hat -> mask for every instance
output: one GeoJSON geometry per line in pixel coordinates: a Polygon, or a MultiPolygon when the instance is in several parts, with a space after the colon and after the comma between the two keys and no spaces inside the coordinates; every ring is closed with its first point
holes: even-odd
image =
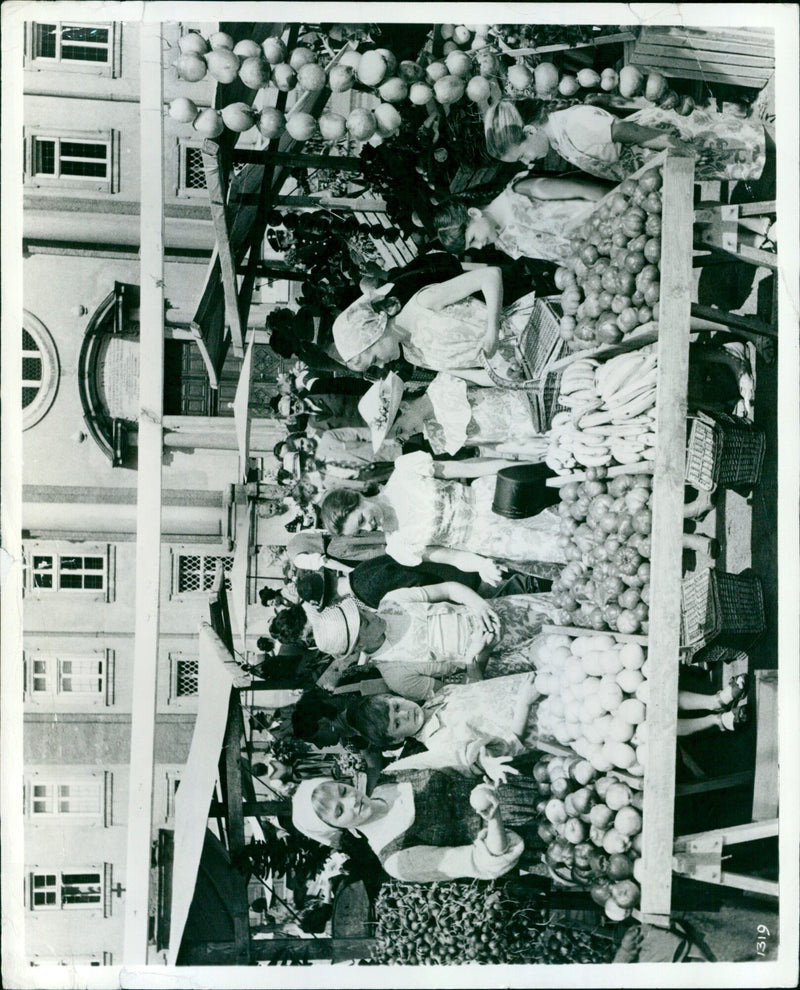
{"type": "Polygon", "coordinates": [[[370,428],[373,449],[376,453],[384,441],[397,414],[404,391],[404,382],[393,372],[389,372],[385,378],[374,383],[358,402],[358,412],[370,428]]]}
{"type": "Polygon", "coordinates": [[[296,475],[299,474],[300,462],[299,454],[295,452],[288,452],[283,454],[282,463],[283,469],[289,473],[296,475]]]}
{"type": "Polygon", "coordinates": [[[349,597],[311,617],[311,621],[315,643],[320,652],[339,658],[344,658],[353,652],[357,641],[360,628],[360,616],[355,598],[349,597]]]}
{"type": "Polygon", "coordinates": [[[372,308],[371,301],[376,298],[384,298],[393,288],[393,283],[388,283],[373,292],[363,295],[337,316],[332,327],[333,338],[338,352],[345,363],[350,361],[378,341],[385,333],[388,320],[388,314],[377,312],[372,308]]]}
{"type": "Polygon", "coordinates": [[[326,607],[335,595],[336,585],[336,578],[333,572],[326,568],[315,571],[303,571],[296,579],[295,584],[299,597],[303,601],[307,602],[318,609],[326,607]]]}
{"type": "Polygon", "coordinates": [[[336,845],[342,830],[329,825],[321,820],[314,809],[311,801],[312,795],[317,786],[323,783],[330,782],[331,778],[325,777],[315,777],[300,782],[292,798],[292,822],[295,828],[306,836],[323,845],[332,846],[336,845]]]}

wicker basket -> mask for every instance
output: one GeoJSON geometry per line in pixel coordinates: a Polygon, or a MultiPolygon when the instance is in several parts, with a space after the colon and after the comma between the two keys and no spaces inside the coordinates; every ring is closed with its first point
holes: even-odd
{"type": "Polygon", "coordinates": [[[690,574],[682,581],[681,594],[681,647],[695,652],[717,637],[727,635],[760,634],[766,626],[761,580],[753,573],[733,574],[715,569],[707,568],[690,574]]]}
{"type": "Polygon", "coordinates": [[[699,490],[712,491],[717,487],[753,486],[759,482],[766,445],[765,433],[743,420],[724,414],[717,414],[713,417],[702,412],[688,418],[688,432],[685,477],[686,483],[699,490]]]}

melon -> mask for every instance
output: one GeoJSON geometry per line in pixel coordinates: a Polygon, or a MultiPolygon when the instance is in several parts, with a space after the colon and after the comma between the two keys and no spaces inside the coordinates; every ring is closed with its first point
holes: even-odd
{"type": "Polygon", "coordinates": [[[234,53],[238,55],[243,59],[260,57],[262,54],[261,46],[256,42],[250,39],[242,39],[234,45],[233,49],[234,53]]]}
{"type": "Polygon", "coordinates": [[[630,65],[626,65],[621,70],[619,74],[619,90],[621,95],[625,98],[631,98],[640,95],[642,91],[644,83],[644,76],[637,67],[630,65]]]}
{"type": "Polygon", "coordinates": [[[471,35],[471,31],[464,25],[457,25],[454,29],[452,38],[457,44],[462,45],[466,44],[470,41],[471,35]]]}
{"type": "Polygon", "coordinates": [[[355,108],[348,116],[346,122],[346,127],[351,136],[357,140],[365,141],[374,135],[377,129],[377,122],[373,112],[365,108],[355,108]]]}
{"type": "Polygon", "coordinates": [[[286,123],[286,130],[293,139],[297,141],[304,141],[309,139],[316,133],[317,127],[317,123],[315,119],[311,114],[300,112],[294,114],[287,118],[286,123]]]}
{"type": "Polygon", "coordinates": [[[528,68],[520,63],[509,68],[507,76],[510,85],[519,90],[525,90],[530,86],[533,80],[533,76],[528,68]]]}
{"type": "Polygon", "coordinates": [[[554,64],[549,62],[542,62],[534,68],[534,79],[536,91],[545,94],[555,91],[558,85],[559,79],[559,74],[558,70],[554,64]]]}
{"type": "Polygon", "coordinates": [[[362,57],[362,54],[356,51],[351,50],[344,53],[340,59],[338,65],[343,66],[349,66],[357,71],[359,65],[362,57]]]}
{"type": "Polygon", "coordinates": [[[354,68],[350,65],[345,65],[339,64],[330,70],[328,82],[332,92],[343,92],[351,89],[355,82],[356,78],[354,68]]]}
{"type": "Polygon", "coordinates": [[[455,103],[464,95],[466,88],[466,83],[464,79],[458,76],[450,75],[440,78],[434,85],[434,95],[437,102],[443,105],[449,105],[455,103]]]}
{"type": "Polygon", "coordinates": [[[205,137],[212,138],[218,137],[224,130],[224,124],[220,113],[216,110],[212,108],[206,108],[199,113],[193,123],[193,127],[197,132],[205,137]]]}
{"type": "Polygon", "coordinates": [[[454,31],[456,26],[452,24],[440,24],[440,36],[445,40],[449,40],[453,38],[454,31]]]}
{"type": "Polygon", "coordinates": [[[601,89],[607,92],[612,92],[616,90],[619,84],[619,77],[617,72],[612,69],[605,69],[601,75],[600,84],[601,89]]]}
{"type": "Polygon", "coordinates": [[[169,114],[171,118],[183,123],[190,123],[195,119],[198,114],[198,108],[193,101],[185,97],[177,97],[170,102],[169,109],[169,114]]]}
{"type": "Polygon", "coordinates": [[[380,52],[376,50],[372,50],[362,54],[357,70],[358,79],[363,85],[371,87],[377,87],[383,81],[387,74],[388,70],[388,65],[386,60],[380,52]]]}
{"type": "Polygon", "coordinates": [[[345,137],[346,131],[346,119],[340,114],[332,112],[326,112],[319,117],[318,124],[321,135],[326,141],[338,141],[345,137]]]}
{"type": "Polygon", "coordinates": [[[446,67],[449,73],[454,76],[459,76],[463,78],[468,78],[472,73],[472,61],[466,53],[459,51],[453,51],[446,57],[445,62],[446,67]]]}
{"type": "Polygon", "coordinates": [[[398,76],[394,76],[381,84],[378,90],[381,99],[389,103],[397,103],[403,101],[408,96],[408,85],[404,79],[398,76]]]}
{"type": "Polygon", "coordinates": [[[443,54],[446,56],[453,51],[460,51],[460,49],[456,42],[452,40],[446,42],[443,46],[443,54]]]}
{"type": "Polygon", "coordinates": [[[431,82],[435,82],[449,73],[447,67],[442,61],[434,61],[427,66],[425,71],[428,78],[431,82]]]}
{"type": "Polygon", "coordinates": [[[280,137],[284,132],[286,128],[286,118],[284,113],[279,109],[272,107],[266,107],[261,110],[257,124],[259,132],[265,137],[270,140],[280,137]]]}
{"type": "Polygon", "coordinates": [[[388,103],[383,103],[374,110],[374,115],[377,123],[378,133],[385,137],[392,135],[398,130],[402,122],[400,114],[395,107],[388,103]]]}
{"type": "Polygon", "coordinates": [[[486,78],[481,75],[477,75],[470,79],[466,88],[466,94],[469,99],[476,103],[485,102],[489,97],[491,90],[490,84],[486,78]]]}
{"type": "Polygon", "coordinates": [[[278,90],[285,92],[292,90],[295,86],[297,81],[297,75],[294,69],[287,63],[281,63],[273,66],[273,81],[278,90]]]}
{"type": "Polygon", "coordinates": [[[425,69],[417,63],[409,60],[405,60],[400,63],[398,71],[400,76],[409,84],[420,81],[425,78],[425,69]]]}
{"type": "Polygon", "coordinates": [[[565,97],[572,97],[579,91],[580,87],[577,78],[573,75],[564,75],[559,82],[558,87],[558,92],[565,97]]]}
{"type": "Polygon", "coordinates": [[[297,73],[298,84],[304,89],[310,92],[320,92],[325,86],[327,81],[327,77],[324,69],[316,63],[312,62],[308,62],[300,67],[297,73]]]}
{"type": "Polygon", "coordinates": [[[470,50],[477,51],[487,48],[489,43],[486,37],[476,34],[470,44],[470,50]]]}
{"type": "Polygon", "coordinates": [[[577,79],[580,85],[584,88],[590,89],[597,88],[600,83],[600,75],[592,69],[588,68],[583,68],[577,74],[577,79]]]}
{"type": "Polygon", "coordinates": [[[432,88],[428,85],[421,82],[413,84],[410,88],[409,93],[409,99],[412,104],[419,106],[427,105],[430,101],[434,99],[434,93],[432,88]]]}
{"type": "Polygon", "coordinates": [[[234,47],[234,40],[227,32],[218,31],[209,36],[209,43],[212,50],[228,50],[232,51],[234,47]]]}
{"type": "Polygon", "coordinates": [[[207,64],[205,59],[202,55],[190,53],[186,53],[179,56],[175,64],[177,73],[179,79],[191,82],[195,82],[203,79],[207,71],[207,64]]]}
{"type": "Polygon", "coordinates": [[[375,51],[383,57],[387,65],[387,75],[394,75],[397,69],[398,62],[396,56],[389,50],[385,48],[380,48],[375,51]]]}
{"type": "Polygon", "coordinates": [[[232,50],[225,48],[217,48],[208,53],[206,60],[209,72],[215,80],[223,84],[230,84],[236,79],[240,66],[240,61],[238,56],[234,54],[232,50]]]}
{"type": "Polygon", "coordinates": [[[221,113],[222,119],[226,127],[230,130],[239,133],[249,130],[256,123],[256,112],[247,104],[243,102],[234,102],[222,108],[221,113]]]}
{"type": "Polygon", "coordinates": [[[310,48],[302,46],[297,46],[291,53],[289,59],[289,64],[297,71],[304,65],[311,63],[316,62],[316,56],[310,48]]]}
{"type": "Polygon", "coordinates": [[[280,38],[274,37],[267,37],[262,44],[263,55],[272,66],[286,61],[288,53],[286,46],[280,38]]]}
{"type": "Polygon", "coordinates": [[[246,87],[252,89],[259,89],[268,85],[270,73],[269,63],[259,55],[245,58],[239,70],[239,77],[246,87]]]}
{"type": "Polygon", "coordinates": [[[178,46],[181,53],[188,54],[204,54],[209,51],[209,45],[205,38],[197,31],[190,31],[178,38],[178,46]]]}

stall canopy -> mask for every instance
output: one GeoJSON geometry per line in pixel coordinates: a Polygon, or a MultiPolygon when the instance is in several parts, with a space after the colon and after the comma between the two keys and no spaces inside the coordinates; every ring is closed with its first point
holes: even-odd
{"type": "Polygon", "coordinates": [[[244,652],[246,647],[249,568],[253,527],[254,504],[248,501],[244,486],[237,486],[235,505],[236,511],[234,556],[229,576],[230,584],[230,593],[229,606],[233,631],[237,637],[239,649],[244,652]]]}
{"type": "Polygon", "coordinates": [[[199,635],[199,664],[198,713],[188,758],[175,799],[174,854],[168,964],[175,966],[184,928],[191,905],[205,840],[210,805],[214,794],[218,771],[218,763],[224,739],[229,707],[227,703],[233,684],[230,670],[225,666],[230,656],[223,642],[209,624],[203,623],[199,635]]]}
{"type": "Polygon", "coordinates": [[[239,455],[239,482],[246,481],[248,467],[250,436],[250,398],[252,375],[253,350],[255,338],[255,330],[250,333],[249,340],[242,365],[233,404],[233,411],[239,455]]]}

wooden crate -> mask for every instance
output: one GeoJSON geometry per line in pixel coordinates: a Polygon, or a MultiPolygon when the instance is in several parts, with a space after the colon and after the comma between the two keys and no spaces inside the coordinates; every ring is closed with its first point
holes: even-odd
{"type": "Polygon", "coordinates": [[[643,27],[633,49],[630,62],[642,68],[659,71],[665,76],[714,83],[761,89],[774,73],[774,33],[771,29],[737,28],[707,30],[698,28],[668,27],[643,27]]]}

